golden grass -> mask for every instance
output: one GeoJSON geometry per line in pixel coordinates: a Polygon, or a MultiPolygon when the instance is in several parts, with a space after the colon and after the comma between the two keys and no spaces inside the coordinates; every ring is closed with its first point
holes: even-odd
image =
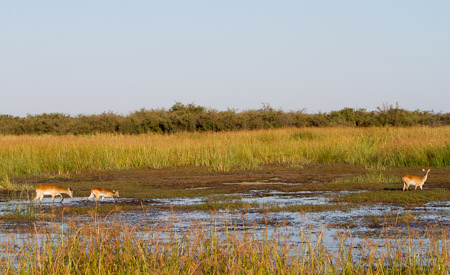
{"type": "Polygon", "coordinates": [[[186,230],[180,230],[170,221],[157,227],[148,227],[144,224],[133,226],[108,218],[93,217],[92,220],[80,223],[75,220],[69,220],[64,231],[57,225],[40,229],[24,235],[4,234],[0,248],[4,255],[0,259],[0,273],[5,274],[448,274],[449,262],[448,228],[432,228],[425,231],[401,230],[392,232],[388,227],[380,235],[380,239],[361,239],[357,244],[353,242],[350,232],[344,231],[331,242],[324,241],[324,230],[313,233],[313,229],[298,228],[294,233],[286,229],[278,229],[257,231],[257,227],[245,226],[241,229],[235,224],[227,222],[219,228],[214,218],[205,224],[200,224],[194,221],[186,230]]]}
{"type": "Polygon", "coordinates": [[[48,135],[4,136],[0,136],[0,175],[15,176],[38,174],[61,174],[99,169],[123,169],[137,167],[147,167],[154,168],[184,166],[205,166],[217,171],[229,171],[235,169],[250,169],[266,164],[296,165],[309,162],[358,164],[370,167],[405,166],[425,166],[440,167],[450,165],[450,127],[429,128],[425,127],[403,128],[337,128],[300,128],[230,132],[180,133],[169,135],[154,134],[136,135],[117,135],[103,134],[87,136],[54,136],[48,135]]]}

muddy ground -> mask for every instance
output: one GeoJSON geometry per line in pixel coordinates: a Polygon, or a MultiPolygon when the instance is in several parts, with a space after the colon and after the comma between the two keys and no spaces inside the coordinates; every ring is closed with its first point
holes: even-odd
{"type": "Polygon", "coordinates": [[[417,227],[432,223],[436,216],[448,215],[450,207],[450,168],[432,168],[423,191],[402,192],[401,175],[407,173],[419,176],[424,175],[420,168],[391,168],[380,170],[345,164],[307,164],[296,167],[287,167],[274,165],[262,167],[251,171],[215,172],[205,167],[184,167],[156,169],[104,170],[60,176],[32,176],[12,179],[12,183],[32,186],[28,192],[4,192],[0,194],[0,204],[7,205],[9,213],[3,211],[0,226],[18,227],[28,227],[37,220],[46,220],[57,221],[63,212],[66,215],[89,215],[94,212],[107,214],[111,212],[130,213],[137,213],[144,208],[153,216],[173,210],[183,213],[231,210],[246,213],[254,213],[256,221],[264,222],[265,216],[270,215],[273,223],[282,220],[286,213],[310,213],[310,217],[316,216],[335,227],[354,227],[356,223],[363,223],[371,228],[382,228],[386,222],[386,218],[398,220],[399,215],[406,220],[413,220],[414,216],[424,217],[424,213],[428,215],[427,219],[419,221],[417,227]],[[24,205],[35,195],[34,188],[40,184],[53,184],[74,189],[74,199],[66,198],[62,205],[57,198],[54,209],[48,199],[41,209],[38,203],[24,205]],[[93,201],[83,204],[92,187],[103,187],[120,191],[120,197],[116,203],[108,199],[96,206],[93,201]],[[328,219],[327,212],[343,219],[328,219]],[[16,202],[23,202],[24,207],[15,208],[16,202]],[[380,180],[373,180],[373,175],[379,175],[380,180]],[[430,213],[429,208],[435,208],[436,212],[430,213]],[[31,211],[31,215],[26,214],[31,211]]]}
{"type": "MultiPolygon", "coordinates": [[[[64,187],[72,187],[76,196],[88,196],[90,188],[99,186],[119,190],[124,196],[138,198],[153,197],[151,190],[171,190],[208,187],[213,188],[225,189],[229,192],[245,191],[249,188],[245,185],[231,185],[227,183],[264,182],[271,183],[275,182],[292,183],[301,183],[296,189],[307,190],[357,190],[361,189],[374,190],[386,189],[401,190],[403,186],[401,182],[401,175],[407,173],[419,176],[423,175],[421,168],[390,168],[382,170],[367,169],[361,166],[342,164],[307,164],[300,167],[266,166],[250,171],[242,171],[221,173],[212,171],[205,167],[184,167],[157,169],[104,170],[61,176],[37,176],[12,179],[16,183],[26,183],[35,186],[42,184],[54,184],[64,187]],[[388,183],[370,184],[364,181],[341,184],[334,184],[341,179],[351,179],[358,176],[362,177],[371,173],[382,174],[392,178],[398,177],[398,183],[388,183]]],[[[425,186],[426,190],[441,189],[450,189],[450,168],[432,168],[425,186]]]]}

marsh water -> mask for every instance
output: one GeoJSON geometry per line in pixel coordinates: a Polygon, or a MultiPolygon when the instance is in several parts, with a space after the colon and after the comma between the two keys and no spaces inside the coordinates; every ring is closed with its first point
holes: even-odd
{"type": "MultiPolygon", "coordinates": [[[[333,200],[337,197],[353,193],[368,192],[366,191],[306,191],[284,192],[268,188],[263,190],[257,189],[242,193],[236,193],[217,196],[231,204],[237,201],[245,206],[238,209],[221,209],[213,211],[203,210],[196,210],[195,206],[203,205],[215,196],[201,197],[183,197],[150,199],[118,198],[116,202],[107,198],[98,205],[136,205],[135,209],[131,208],[118,211],[113,211],[105,218],[106,222],[119,220],[137,228],[141,225],[156,227],[169,224],[175,231],[188,231],[193,223],[207,225],[213,223],[215,228],[220,230],[226,227],[230,228],[269,232],[282,229],[290,233],[294,241],[299,230],[304,229],[310,230],[312,236],[323,233],[323,240],[326,246],[331,248],[336,247],[336,235],[345,231],[351,233],[352,237],[351,243],[356,244],[361,240],[368,237],[375,239],[383,238],[380,232],[387,229],[398,230],[405,228],[415,228],[450,227],[450,201],[436,202],[431,202],[411,207],[387,204],[361,205],[355,205],[341,209],[333,200]],[[311,211],[289,211],[297,206],[328,206],[325,210],[311,211]],[[274,207],[280,207],[280,211],[265,211],[274,207]],[[185,210],[176,209],[176,206],[192,207],[185,210]]],[[[59,226],[61,231],[64,231],[64,221],[53,214],[54,218],[41,218],[51,216],[54,209],[70,208],[94,207],[96,203],[92,201],[85,203],[86,197],[65,198],[60,204],[60,198],[56,198],[54,208],[50,197],[45,197],[41,207],[38,202],[32,203],[25,199],[13,199],[4,197],[0,199],[0,216],[17,213],[34,212],[35,219],[28,221],[17,219],[3,219],[0,224],[2,229],[0,239],[13,232],[19,243],[20,236],[35,227],[42,227],[59,226]]],[[[65,219],[74,219],[81,223],[90,219],[90,215],[82,215],[66,214],[65,219]]]]}

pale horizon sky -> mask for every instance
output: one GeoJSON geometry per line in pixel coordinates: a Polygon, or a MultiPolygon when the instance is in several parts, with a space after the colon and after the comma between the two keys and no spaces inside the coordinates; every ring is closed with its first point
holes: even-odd
{"type": "Polygon", "coordinates": [[[370,111],[387,104],[398,104],[405,109],[450,113],[450,1],[383,0],[377,1],[324,0],[312,1],[205,1],[105,1],[20,1],[6,0],[0,2],[0,114],[20,116],[48,113],[81,114],[96,114],[110,111],[124,115],[142,108],[151,109],[169,108],[177,102],[190,103],[219,110],[234,109],[240,110],[259,109],[265,104],[287,111],[305,109],[307,113],[327,112],[346,108],[364,108],[370,111]]]}

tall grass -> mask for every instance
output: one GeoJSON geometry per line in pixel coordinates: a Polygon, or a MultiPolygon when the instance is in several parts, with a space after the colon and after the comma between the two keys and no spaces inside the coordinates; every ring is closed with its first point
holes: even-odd
{"type": "Polygon", "coordinates": [[[4,208],[2,210],[2,214],[0,217],[3,220],[30,220],[36,218],[35,208],[33,206],[33,202],[31,202],[28,191],[22,189],[20,193],[18,192],[8,192],[8,201],[4,204],[4,208]]]}
{"type": "Polygon", "coordinates": [[[132,226],[116,221],[96,218],[90,222],[79,224],[73,219],[63,233],[58,226],[51,228],[37,229],[21,241],[21,245],[17,245],[14,235],[4,235],[1,247],[3,254],[0,258],[0,273],[5,274],[344,274],[448,274],[450,261],[449,254],[448,228],[443,228],[439,234],[415,232],[410,230],[398,237],[398,232],[383,231],[381,240],[362,240],[356,244],[348,232],[344,232],[336,237],[334,248],[324,241],[323,231],[313,235],[311,229],[298,228],[297,232],[290,232],[286,229],[256,231],[252,228],[236,229],[233,224],[227,224],[219,230],[213,219],[207,225],[194,223],[189,226],[189,230],[176,230],[171,223],[158,227],[132,226]]]}
{"type": "Polygon", "coordinates": [[[136,167],[146,167],[155,168],[181,166],[205,166],[217,171],[229,171],[235,169],[250,169],[266,164],[281,164],[285,165],[311,162],[328,163],[347,163],[364,165],[370,167],[405,166],[424,166],[441,167],[450,165],[450,127],[429,128],[425,127],[407,128],[301,128],[211,133],[180,133],[169,135],[155,134],[133,135],[115,135],[103,134],[88,136],[0,136],[0,175],[9,176],[19,176],[37,174],[60,174],[98,169],[120,169],[136,167]]]}

